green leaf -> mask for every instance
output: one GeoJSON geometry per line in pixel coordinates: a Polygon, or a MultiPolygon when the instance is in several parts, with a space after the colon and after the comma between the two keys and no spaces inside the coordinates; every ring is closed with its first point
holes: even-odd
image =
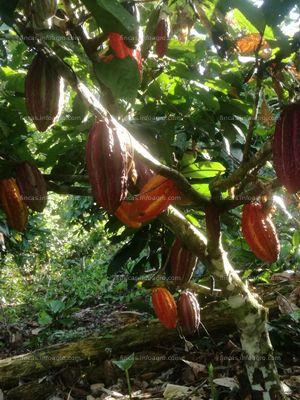
{"type": "Polygon", "coordinates": [[[182,170],[182,173],[188,178],[197,179],[210,178],[223,174],[226,170],[226,169],[222,164],[218,162],[204,161],[205,162],[200,162],[192,164],[182,170]]]}
{"type": "Polygon", "coordinates": [[[209,188],[209,184],[194,184],[196,185],[192,185],[193,189],[194,189],[202,195],[207,197],[211,197],[211,194],[209,188]]]}
{"type": "Polygon", "coordinates": [[[136,21],[132,15],[116,0],[82,0],[87,9],[91,12],[97,23],[105,33],[113,32],[117,32],[125,35],[135,31],[137,29],[137,25],[136,21]]]}
{"type": "Polygon", "coordinates": [[[124,359],[117,361],[113,361],[113,362],[117,367],[123,371],[125,371],[129,370],[132,366],[134,362],[134,358],[135,354],[133,352],[130,356],[125,359],[124,359]]]}
{"type": "Polygon", "coordinates": [[[134,59],[130,57],[126,57],[125,59],[119,59],[115,58],[111,61],[107,63],[103,62],[95,65],[95,72],[98,79],[112,91],[113,96],[117,99],[125,99],[131,102],[136,98],[137,92],[140,85],[140,77],[138,68],[137,63],[134,59]]]}
{"type": "Polygon", "coordinates": [[[295,231],[292,238],[292,242],[295,247],[299,246],[300,242],[300,231],[295,231]]]}
{"type": "Polygon", "coordinates": [[[257,32],[257,28],[250,22],[249,21],[239,9],[234,9],[233,12],[234,17],[236,21],[241,29],[244,28],[250,33],[257,32]]]}
{"type": "Polygon", "coordinates": [[[65,303],[59,300],[53,300],[49,302],[49,308],[53,314],[57,314],[61,312],[65,309],[65,303]]]}
{"type": "Polygon", "coordinates": [[[148,233],[144,231],[140,231],[134,235],[130,242],[124,245],[115,255],[111,260],[108,266],[108,270],[107,272],[108,276],[110,276],[121,270],[125,266],[129,259],[133,260],[137,258],[145,247],[148,241],[148,233]]]}
{"type": "Polygon", "coordinates": [[[38,316],[38,323],[41,325],[48,325],[52,323],[53,319],[47,312],[43,311],[41,311],[38,316]]]}

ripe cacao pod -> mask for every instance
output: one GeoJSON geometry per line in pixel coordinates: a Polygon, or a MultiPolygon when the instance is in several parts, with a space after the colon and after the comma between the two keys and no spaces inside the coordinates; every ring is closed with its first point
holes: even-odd
{"type": "Polygon", "coordinates": [[[121,34],[114,32],[110,32],[108,35],[110,48],[114,51],[116,57],[122,59],[133,56],[133,49],[130,48],[125,44],[123,36],[121,34]]]}
{"type": "Polygon", "coordinates": [[[14,178],[2,180],[0,182],[0,200],[1,206],[6,215],[8,224],[12,228],[21,231],[25,230],[28,220],[28,211],[27,207],[25,203],[22,199],[19,189],[16,182],[14,178]]]}
{"type": "Polygon", "coordinates": [[[159,58],[160,58],[164,57],[168,49],[169,35],[169,25],[167,17],[162,17],[164,18],[160,18],[157,24],[155,38],[156,36],[156,53],[159,58]]]}
{"type": "Polygon", "coordinates": [[[42,132],[46,131],[54,122],[58,117],[61,109],[63,97],[63,81],[56,69],[52,66],[44,55],[38,54],[33,60],[28,71],[25,82],[25,92],[26,104],[29,116],[31,117],[37,129],[42,132]]]}
{"type": "Polygon", "coordinates": [[[93,194],[98,204],[106,210],[109,214],[114,214],[127,195],[128,181],[128,174],[132,165],[133,151],[127,131],[123,130],[122,127],[110,121],[104,120],[96,122],[90,130],[86,148],[86,158],[88,174],[93,194]]]}
{"type": "Polygon", "coordinates": [[[180,296],[177,306],[178,312],[178,316],[179,324],[182,328],[185,333],[190,335],[194,334],[197,330],[200,324],[200,307],[198,301],[196,297],[192,292],[188,291],[184,291],[180,296]]]}
{"type": "Polygon", "coordinates": [[[177,319],[177,308],[176,303],[171,293],[165,288],[154,288],[152,291],[152,302],[154,309],[156,315],[159,320],[167,329],[171,329],[176,327],[177,319]]]}
{"type": "Polygon", "coordinates": [[[255,203],[252,203],[244,205],[242,215],[242,229],[243,235],[246,241],[255,255],[260,259],[267,262],[276,262],[279,253],[280,247],[275,227],[269,215],[262,208],[261,204],[255,203]]]}
{"type": "Polygon", "coordinates": [[[198,260],[197,256],[190,251],[180,240],[176,239],[172,247],[171,251],[170,256],[171,276],[173,280],[179,283],[185,283],[189,281],[192,276],[198,260]]]}
{"type": "Polygon", "coordinates": [[[116,211],[114,215],[124,224],[132,228],[137,229],[143,224],[138,220],[138,218],[137,214],[133,206],[133,202],[125,201],[123,201],[116,211]]]}
{"type": "Polygon", "coordinates": [[[138,195],[134,198],[133,206],[136,210],[138,214],[138,218],[140,222],[147,222],[156,217],[161,213],[173,202],[179,194],[179,192],[174,182],[171,180],[159,175],[155,175],[145,184],[138,195]]]}
{"type": "Polygon", "coordinates": [[[273,158],[274,168],[279,181],[290,193],[296,193],[300,188],[300,103],[288,105],[282,112],[278,121],[277,119],[273,143],[273,158]]]}
{"type": "Polygon", "coordinates": [[[38,21],[42,22],[52,17],[56,14],[58,2],[57,0],[33,0],[33,7],[34,17],[36,21],[38,21]]]}
{"type": "Polygon", "coordinates": [[[17,167],[17,171],[16,180],[23,200],[33,211],[42,212],[45,207],[47,203],[47,192],[46,183],[41,173],[34,163],[27,161],[22,161],[17,167]]]}

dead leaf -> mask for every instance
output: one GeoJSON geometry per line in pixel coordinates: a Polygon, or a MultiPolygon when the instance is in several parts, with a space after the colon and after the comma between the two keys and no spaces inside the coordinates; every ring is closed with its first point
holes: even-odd
{"type": "Polygon", "coordinates": [[[203,364],[198,363],[182,359],[183,362],[189,366],[192,370],[196,378],[197,377],[198,377],[200,373],[206,372],[206,366],[203,364]]]}
{"type": "Polygon", "coordinates": [[[212,381],[217,385],[229,388],[231,389],[238,388],[239,386],[238,382],[233,378],[227,377],[223,377],[225,378],[217,378],[212,381]]]}
{"type": "Polygon", "coordinates": [[[288,299],[280,294],[279,294],[276,299],[278,306],[279,309],[282,314],[289,314],[295,311],[292,304],[288,301],[288,299]]]}
{"type": "Polygon", "coordinates": [[[261,39],[261,34],[259,33],[252,33],[239,38],[235,41],[235,44],[238,51],[240,55],[246,56],[253,55],[257,50],[259,46],[261,51],[262,50],[269,49],[269,45],[267,41],[265,39],[261,39]]]}
{"type": "Polygon", "coordinates": [[[175,385],[171,384],[167,384],[163,394],[164,398],[169,399],[174,399],[178,398],[179,399],[187,395],[190,389],[189,387],[185,386],[175,385]]]}
{"type": "Polygon", "coordinates": [[[260,114],[259,119],[262,124],[269,128],[273,126],[274,124],[274,120],[272,112],[271,112],[265,99],[263,99],[260,109],[260,114]]]}

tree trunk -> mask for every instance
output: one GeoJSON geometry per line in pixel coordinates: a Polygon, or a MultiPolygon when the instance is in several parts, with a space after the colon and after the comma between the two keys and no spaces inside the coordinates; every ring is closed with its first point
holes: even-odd
{"type": "Polygon", "coordinates": [[[188,222],[182,214],[172,207],[169,207],[167,214],[161,217],[166,226],[196,254],[214,277],[223,294],[227,299],[230,307],[232,311],[234,320],[241,333],[241,343],[244,354],[244,361],[246,366],[254,400],[271,400],[286,399],[279,377],[273,353],[273,349],[270,340],[267,325],[267,309],[261,304],[261,300],[251,292],[248,288],[241,280],[228,259],[227,254],[222,247],[221,241],[207,245],[207,241],[203,234],[190,224],[188,222]],[[212,249],[210,254],[208,249],[212,249]]]}

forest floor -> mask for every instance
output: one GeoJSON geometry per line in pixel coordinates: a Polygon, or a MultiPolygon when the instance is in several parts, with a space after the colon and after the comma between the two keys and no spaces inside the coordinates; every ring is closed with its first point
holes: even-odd
{"type": "MultiPolygon", "coordinates": [[[[178,341],[170,346],[154,346],[134,355],[133,365],[137,358],[143,364],[147,364],[146,372],[133,369],[129,371],[131,382],[133,399],[248,399],[245,372],[237,332],[225,330],[220,332],[209,337],[203,328],[191,341],[178,336],[178,341]]],[[[99,298],[68,315],[72,322],[72,327],[63,328],[60,320],[46,326],[42,326],[23,310],[26,317],[14,324],[6,324],[5,321],[0,322],[0,341],[3,345],[0,349],[0,358],[5,358],[32,351],[42,346],[79,340],[92,334],[111,331],[150,317],[145,313],[130,310],[130,304],[113,301],[103,303],[99,298]]],[[[0,399],[62,400],[127,399],[128,388],[124,372],[115,365],[113,360],[107,360],[97,371],[97,365],[62,369],[57,373],[44,376],[39,382],[38,387],[27,379],[28,391],[19,392],[18,387],[0,392],[0,399]]],[[[270,333],[275,350],[275,355],[279,372],[289,399],[300,399],[300,370],[298,353],[299,347],[299,326],[285,315],[279,315],[270,324],[270,333]]]]}

